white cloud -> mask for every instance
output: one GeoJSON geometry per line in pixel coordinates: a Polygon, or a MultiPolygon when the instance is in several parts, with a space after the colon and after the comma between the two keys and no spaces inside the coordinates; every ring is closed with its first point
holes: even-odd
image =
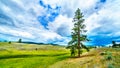
{"type": "Polygon", "coordinates": [[[75,10],[78,8],[80,8],[85,16],[85,23],[87,27],[88,33],[89,36],[98,35],[101,33],[110,32],[110,33],[106,35],[110,36],[114,35],[119,36],[119,34],[120,26],[119,28],[120,22],[119,24],[120,20],[120,9],[119,4],[120,6],[120,1],[118,0],[107,0],[104,4],[100,4],[98,8],[97,11],[95,8],[97,4],[98,7],[98,3],[100,3],[100,0],[43,0],[44,4],[48,4],[52,6],[52,8],[55,8],[57,6],[61,7],[59,15],[55,19],[53,22],[49,22],[47,28],[50,30],[45,29],[40,23],[37,19],[38,16],[47,15],[50,15],[48,14],[47,14],[47,10],[41,6],[40,7],[39,0],[10,0],[12,1],[1,0],[0,3],[0,13],[8,17],[4,19],[2,17],[0,20],[5,22],[1,22],[0,29],[1,27],[0,32],[4,34],[10,34],[10,35],[22,37],[39,42],[46,42],[58,40],[65,40],[61,42],[59,42],[59,41],[55,43],[67,43],[70,39],[69,37],[65,37],[70,35],[73,24],[72,19],[74,15],[75,10]],[[10,20],[7,20],[8,19],[10,20]],[[8,21],[5,21],[6,20],[8,21]],[[97,29],[99,30],[96,30],[97,29]]]}
{"type": "Polygon", "coordinates": [[[25,30],[17,29],[17,30],[13,28],[2,26],[0,28],[0,34],[2,31],[2,33],[10,35],[8,34],[10,34],[14,36],[26,38],[33,38],[35,37],[30,34],[30,33],[23,31],[25,30]]]}
{"type": "MultiPolygon", "coordinates": [[[[0,10],[4,11],[4,13],[2,13],[5,17],[6,15],[9,16],[10,19],[14,21],[14,23],[12,23],[10,26],[8,25],[9,26],[5,25],[10,23],[11,22],[7,21],[8,20],[4,18],[0,18],[3,20],[1,21],[6,20],[6,24],[5,22],[4,25],[0,25],[0,33],[13,36],[17,38],[24,38],[29,40],[29,39],[35,42],[35,41],[40,42],[48,42],[48,40],[54,41],[56,39],[61,39],[61,36],[56,33],[55,32],[44,29],[43,27],[37,19],[37,17],[45,13],[45,11],[44,13],[45,9],[39,5],[39,0],[33,1],[35,0],[20,0],[16,1],[16,0],[9,1],[7,2],[2,0],[0,3],[1,3],[0,5],[2,8],[0,10]],[[18,11],[17,10],[17,13],[15,9],[17,8],[21,8],[22,10],[23,11],[18,11]],[[8,4],[9,2],[9,5],[5,5],[6,2],[8,4]],[[10,5],[13,4],[17,6],[10,5]],[[14,24],[16,25],[11,25],[14,24]]],[[[13,40],[12,38],[11,40],[13,40]]]]}
{"type": "Polygon", "coordinates": [[[48,25],[48,29],[57,33],[61,35],[65,34],[63,35],[65,36],[69,36],[71,34],[71,30],[73,27],[73,25],[72,18],[69,18],[65,15],[59,15],[55,20],[54,22],[50,22],[48,25]]]}
{"type": "Polygon", "coordinates": [[[59,4],[63,3],[63,0],[43,0],[44,3],[47,4],[51,5],[52,8],[55,8],[57,6],[62,6],[59,4]]]}
{"type": "Polygon", "coordinates": [[[98,23],[97,23],[99,20],[98,15],[95,13],[93,14],[87,18],[85,19],[86,29],[87,30],[89,31],[86,33],[91,33],[92,30],[96,28],[102,26],[98,23]]]}

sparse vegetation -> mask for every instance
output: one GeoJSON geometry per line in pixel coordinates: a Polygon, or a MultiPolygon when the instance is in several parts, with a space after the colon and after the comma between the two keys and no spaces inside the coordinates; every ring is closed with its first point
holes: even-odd
{"type": "Polygon", "coordinates": [[[112,60],[112,56],[111,52],[107,52],[106,59],[107,60],[112,60]]]}
{"type": "Polygon", "coordinates": [[[58,62],[51,66],[51,68],[119,68],[120,66],[120,58],[119,60],[120,54],[120,49],[118,48],[99,48],[91,50],[89,53],[82,54],[81,57],[82,58],[69,58],[69,59],[58,62]],[[106,56],[108,56],[112,57],[112,60],[110,59],[111,60],[107,59],[106,61],[106,56]],[[105,54],[103,55],[99,55],[103,52],[105,52],[105,54]]]}
{"type": "Polygon", "coordinates": [[[112,64],[108,64],[108,67],[106,68],[114,68],[114,66],[112,64]]]}

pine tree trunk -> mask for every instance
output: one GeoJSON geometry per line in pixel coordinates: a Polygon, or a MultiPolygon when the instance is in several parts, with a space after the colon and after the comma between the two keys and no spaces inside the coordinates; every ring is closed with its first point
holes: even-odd
{"type": "Polygon", "coordinates": [[[78,57],[80,57],[80,48],[78,48],[78,57]]]}
{"type": "Polygon", "coordinates": [[[80,37],[78,37],[78,57],[80,57],[80,37]]]}
{"type": "Polygon", "coordinates": [[[78,57],[80,57],[80,32],[79,23],[78,26],[78,57]]]}

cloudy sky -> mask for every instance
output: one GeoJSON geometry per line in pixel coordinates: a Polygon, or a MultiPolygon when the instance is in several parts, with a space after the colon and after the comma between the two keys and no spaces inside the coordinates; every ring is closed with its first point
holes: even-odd
{"type": "Polygon", "coordinates": [[[71,40],[70,33],[71,35],[71,30],[73,26],[73,24],[72,20],[74,16],[74,12],[75,12],[77,8],[80,8],[84,15],[84,19],[85,19],[84,23],[86,24],[86,29],[88,30],[87,34],[89,39],[93,40],[84,44],[91,45],[106,45],[110,44],[112,40],[119,42],[120,42],[120,0],[0,0],[0,39],[1,41],[5,40],[12,41],[16,41],[20,38],[22,38],[24,42],[25,41],[37,42],[46,43],[62,44],[66,44],[71,40]]]}

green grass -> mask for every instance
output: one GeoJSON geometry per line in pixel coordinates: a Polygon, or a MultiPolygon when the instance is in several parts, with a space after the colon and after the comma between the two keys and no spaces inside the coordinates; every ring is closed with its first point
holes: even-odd
{"type": "MultiPolygon", "coordinates": [[[[5,42],[0,42],[0,68],[93,68],[97,67],[98,68],[119,68],[120,66],[120,48],[103,48],[91,49],[91,51],[87,53],[83,53],[80,58],[76,58],[70,57],[70,50],[65,49],[65,47],[60,46],[44,45],[27,44],[21,43],[13,43],[9,44],[5,42]],[[105,53],[106,54],[101,55],[101,53],[105,53]],[[110,57],[111,59],[108,58],[110,57]]],[[[85,52],[87,51],[83,49],[83,52],[85,52]]]]}
{"type": "Polygon", "coordinates": [[[10,44],[6,43],[2,43],[4,42],[0,43],[0,68],[47,68],[51,65],[57,62],[65,59],[69,57],[69,51],[67,50],[63,47],[58,46],[46,45],[38,45],[30,44],[14,43],[10,44]],[[37,47],[37,51],[36,49],[37,47]]]}

